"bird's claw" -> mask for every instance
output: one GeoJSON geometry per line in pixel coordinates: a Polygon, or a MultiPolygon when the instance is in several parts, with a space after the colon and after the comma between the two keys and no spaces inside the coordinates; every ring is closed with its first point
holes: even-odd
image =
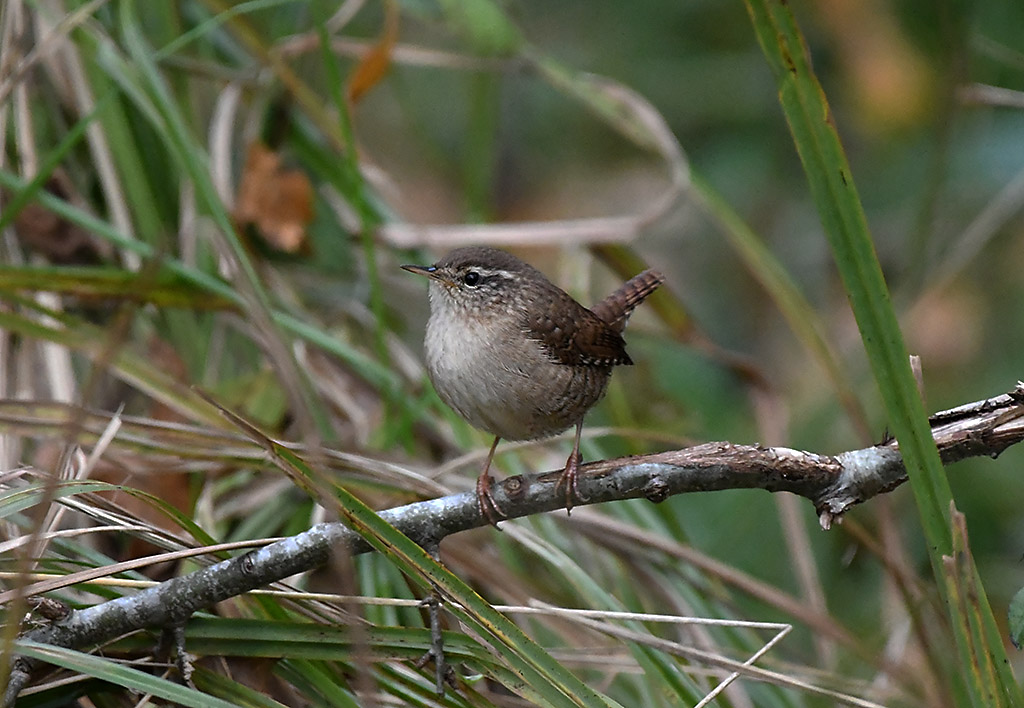
{"type": "Polygon", "coordinates": [[[565,494],[566,509],[567,514],[571,514],[571,510],[574,505],[574,500],[579,500],[580,498],[578,487],[578,474],[580,459],[580,455],[574,451],[567,460],[566,466],[556,482],[555,491],[557,493],[564,483],[566,489],[565,494]]]}
{"type": "Polygon", "coordinates": [[[476,490],[479,512],[494,528],[498,529],[498,521],[506,519],[507,516],[501,507],[497,502],[491,490],[491,478],[486,472],[479,476],[476,483],[476,490]]]}

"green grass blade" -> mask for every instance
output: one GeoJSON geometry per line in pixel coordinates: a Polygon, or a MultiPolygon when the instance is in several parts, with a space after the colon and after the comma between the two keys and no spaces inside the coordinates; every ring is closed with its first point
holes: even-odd
{"type": "Polygon", "coordinates": [[[186,120],[153,60],[154,49],[147,44],[140,27],[133,2],[125,2],[120,5],[121,26],[132,65],[137,72],[138,87],[155,108],[158,115],[154,122],[154,128],[159,131],[169,151],[175,156],[195,187],[197,195],[217,227],[217,232],[230,251],[239,274],[235,284],[242,290],[247,313],[268,336],[281,339],[280,346],[272,348],[279,353],[277,364],[288,368],[292,377],[298,384],[296,395],[322,437],[331,439],[331,427],[327,414],[295,359],[292,350],[282,336],[281,325],[273,320],[270,298],[259,277],[245,246],[237,234],[226,206],[220,198],[211,178],[208,158],[191,135],[186,120]]]}
{"type": "MultiPolygon", "coordinates": [[[[319,327],[280,310],[275,310],[272,314],[275,322],[289,332],[338,357],[349,365],[370,384],[380,388],[398,386],[396,375],[393,371],[359,351],[348,346],[319,327]]],[[[37,193],[37,201],[43,206],[76,225],[108,241],[117,247],[135,253],[144,258],[152,258],[157,256],[155,249],[143,242],[128,237],[106,222],[45,191],[37,193]]],[[[161,259],[161,266],[191,283],[219,297],[229,300],[239,308],[244,304],[239,294],[227,283],[214,276],[187,265],[178,260],[166,257],[161,259]]],[[[0,170],[0,187],[16,193],[28,188],[29,183],[8,171],[0,170]]]]}
{"type": "Polygon", "coordinates": [[[244,685],[222,674],[198,666],[193,678],[197,687],[206,692],[230,700],[236,705],[257,708],[287,708],[284,704],[271,698],[264,693],[244,685]]]}
{"type": "MultiPolygon", "coordinates": [[[[216,428],[224,427],[223,419],[216,409],[158,365],[151,358],[121,347],[107,364],[124,380],[136,388],[196,421],[201,421],[216,428]]],[[[101,328],[77,320],[54,311],[45,311],[51,318],[58,320],[59,324],[51,325],[17,313],[0,311],[0,327],[37,340],[49,341],[79,352],[96,362],[102,362],[105,355],[105,346],[109,333],[101,328]]]]}
{"type": "MultiPolygon", "coordinates": [[[[823,91],[812,70],[803,37],[788,6],[777,0],[746,0],[757,36],[777,81],[780,99],[854,314],[889,418],[890,426],[900,446],[918,508],[936,581],[947,597],[949,593],[943,558],[953,553],[949,511],[952,497],[909,363],[908,355],[871,238],[860,200],[823,91]]],[[[1011,705],[1024,705],[1024,697],[1012,674],[1001,641],[988,646],[998,670],[999,692],[1011,705]]],[[[969,621],[953,604],[948,605],[958,639],[962,671],[971,671],[972,657],[964,651],[969,621]]],[[[979,610],[987,637],[998,636],[994,619],[975,572],[979,610]]],[[[974,694],[976,704],[984,705],[985,696],[974,694]]]]}
{"type": "Polygon", "coordinates": [[[103,299],[151,304],[168,308],[184,307],[194,310],[212,310],[235,309],[235,302],[208,293],[167,270],[154,274],[142,274],[110,267],[48,266],[18,266],[0,265],[0,293],[26,291],[60,293],[88,300],[103,299]]]}
{"type": "Polygon", "coordinates": [[[114,661],[64,648],[19,639],[15,644],[15,650],[21,655],[107,681],[142,694],[151,694],[179,705],[201,708],[232,708],[236,705],[166,679],[161,678],[114,661]]]}
{"type": "MultiPolygon", "coordinates": [[[[530,638],[514,623],[495,609],[463,581],[429,555],[425,550],[387,523],[361,501],[343,489],[336,488],[338,511],[347,525],[377,550],[399,565],[403,571],[440,590],[447,599],[459,603],[447,609],[485,638],[513,672],[517,674],[552,706],[615,706],[615,702],[589,687],[530,638]]],[[[313,479],[313,473],[302,460],[285,448],[273,443],[275,456],[291,478],[313,479]]]]}

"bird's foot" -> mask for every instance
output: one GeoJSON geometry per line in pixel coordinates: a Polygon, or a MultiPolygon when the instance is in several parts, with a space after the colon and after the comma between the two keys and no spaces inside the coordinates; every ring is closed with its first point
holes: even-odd
{"type": "Polygon", "coordinates": [[[556,483],[555,492],[557,493],[560,487],[565,486],[565,497],[567,514],[571,514],[571,510],[574,505],[574,500],[581,499],[578,488],[578,472],[581,456],[578,451],[574,450],[567,460],[565,468],[556,483]]]}
{"type": "Polygon", "coordinates": [[[491,477],[485,472],[479,476],[476,482],[476,491],[479,511],[482,516],[486,518],[491,525],[498,529],[498,521],[506,519],[507,516],[495,499],[491,490],[491,477]]]}

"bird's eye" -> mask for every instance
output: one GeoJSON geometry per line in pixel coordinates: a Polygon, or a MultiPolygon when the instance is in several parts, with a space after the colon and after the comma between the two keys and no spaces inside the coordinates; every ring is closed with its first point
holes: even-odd
{"type": "Polygon", "coordinates": [[[463,280],[464,284],[470,287],[473,287],[479,284],[481,277],[479,273],[475,271],[469,271],[463,276],[463,280]]]}

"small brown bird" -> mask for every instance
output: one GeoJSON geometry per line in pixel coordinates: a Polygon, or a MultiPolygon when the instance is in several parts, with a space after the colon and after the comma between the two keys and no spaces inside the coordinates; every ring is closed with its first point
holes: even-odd
{"type": "Polygon", "coordinates": [[[402,265],[403,269],[429,277],[430,314],[426,329],[425,349],[428,374],[442,400],[472,425],[496,436],[476,486],[480,512],[493,524],[505,515],[491,494],[489,468],[499,439],[530,440],[552,436],[576,425],[574,447],[555,489],[565,483],[567,512],[577,497],[577,474],[580,461],[579,444],[584,416],[605,392],[614,365],[632,365],[621,334],[632,311],[665,280],[661,274],[651,269],[643,272],[588,310],[530,265],[501,250],[485,247],[468,247],[454,250],[432,266],[402,265]]]}

